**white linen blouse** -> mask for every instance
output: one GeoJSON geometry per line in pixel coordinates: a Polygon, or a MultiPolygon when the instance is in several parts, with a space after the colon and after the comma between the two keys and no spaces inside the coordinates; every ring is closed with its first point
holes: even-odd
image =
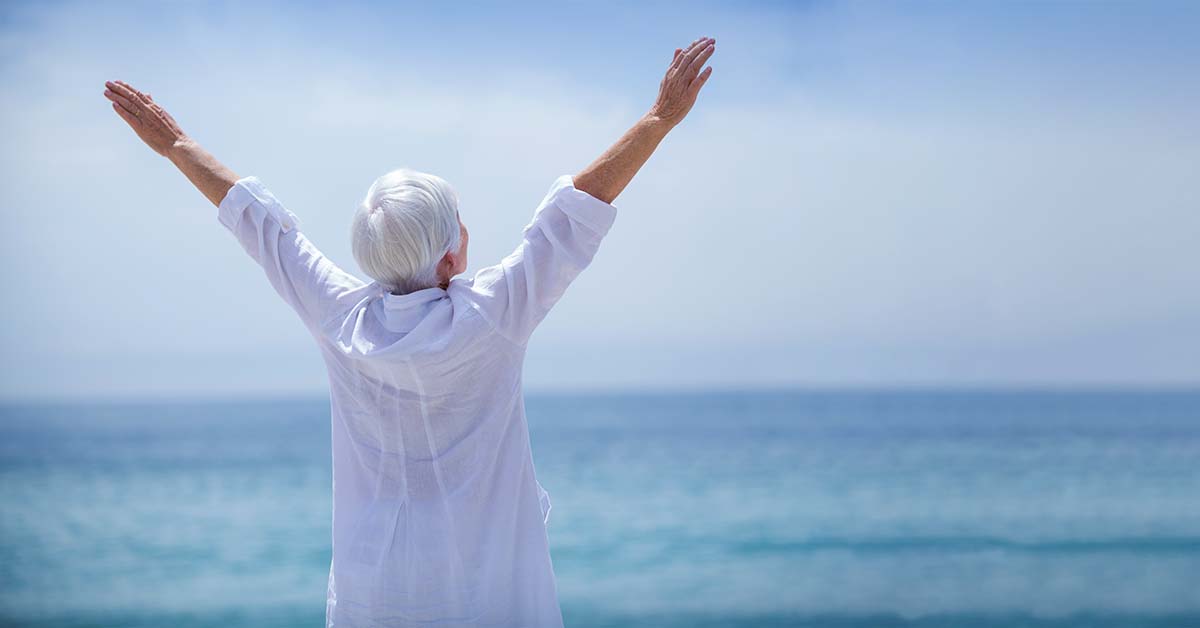
{"type": "Polygon", "coordinates": [[[331,405],[333,477],[333,557],[328,581],[326,626],[439,626],[554,627],[563,625],[546,532],[552,502],[535,475],[522,393],[522,364],[530,336],[571,282],[589,264],[614,221],[617,208],[575,188],[570,174],[557,177],[523,232],[523,239],[512,253],[468,279],[455,278],[447,285],[394,296],[376,282],[366,283],[337,267],[304,236],[297,220],[255,176],[238,180],[220,203],[217,216],[264,271],[275,291],[295,310],[318,343],[328,371],[331,405]]]}

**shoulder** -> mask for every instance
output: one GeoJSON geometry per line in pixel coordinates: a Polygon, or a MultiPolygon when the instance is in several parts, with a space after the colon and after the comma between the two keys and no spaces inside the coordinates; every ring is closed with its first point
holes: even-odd
{"type": "Polygon", "coordinates": [[[455,277],[449,283],[447,293],[455,310],[476,316],[484,322],[489,332],[514,345],[523,346],[522,344],[510,338],[501,331],[500,319],[504,305],[500,302],[508,300],[501,288],[504,284],[504,267],[498,264],[481,269],[470,277],[455,277]]]}

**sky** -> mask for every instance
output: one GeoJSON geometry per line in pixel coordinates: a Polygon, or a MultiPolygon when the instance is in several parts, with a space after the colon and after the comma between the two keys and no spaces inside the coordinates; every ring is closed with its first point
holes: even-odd
{"type": "Polygon", "coordinates": [[[216,210],[165,160],[141,145],[102,97],[104,80],[121,79],[153,94],[189,134],[240,175],[257,175],[300,220],[305,233],[334,261],[362,278],[350,252],[349,223],[354,209],[375,177],[400,166],[439,174],[455,186],[471,237],[468,276],[508,254],[555,177],[583,169],[650,108],[673,51],[703,34],[717,39],[712,76],[695,106],[615,203],[619,215],[600,252],[533,336],[525,365],[526,390],[726,389],[791,387],[1189,387],[1200,383],[1200,9],[1192,3],[561,3],[475,6],[444,3],[6,3],[0,5],[0,77],[9,90],[0,107],[4,285],[0,398],[319,395],[327,391],[323,364],[312,338],[217,219],[216,210]]]}

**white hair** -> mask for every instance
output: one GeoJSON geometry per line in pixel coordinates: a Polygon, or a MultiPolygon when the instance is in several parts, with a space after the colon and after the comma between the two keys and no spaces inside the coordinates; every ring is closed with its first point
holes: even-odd
{"type": "Polygon", "coordinates": [[[435,175],[402,168],[384,174],[373,183],[354,217],[352,225],[352,249],[355,259],[366,274],[393,292],[406,293],[439,285],[437,266],[445,254],[458,249],[461,237],[457,208],[458,202],[457,194],[448,182],[435,175]]]}

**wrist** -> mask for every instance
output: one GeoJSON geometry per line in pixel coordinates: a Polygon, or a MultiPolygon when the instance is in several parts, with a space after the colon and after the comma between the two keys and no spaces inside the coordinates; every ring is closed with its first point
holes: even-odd
{"type": "Polygon", "coordinates": [[[650,128],[661,131],[664,135],[672,129],[677,123],[653,111],[650,111],[642,117],[640,122],[644,125],[650,128]]]}
{"type": "Polygon", "coordinates": [[[198,145],[189,137],[185,136],[181,136],[163,151],[163,155],[172,161],[176,160],[178,156],[185,154],[193,150],[198,145]]]}

